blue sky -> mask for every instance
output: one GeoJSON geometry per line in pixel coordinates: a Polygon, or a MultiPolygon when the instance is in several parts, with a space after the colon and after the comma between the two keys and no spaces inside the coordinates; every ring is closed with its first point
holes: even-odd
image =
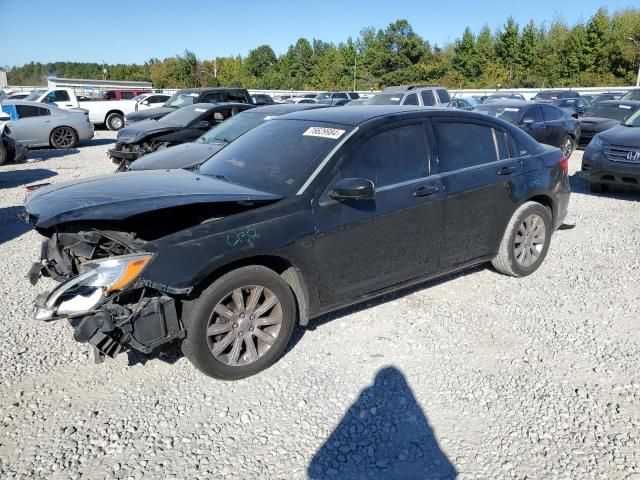
{"type": "Polygon", "coordinates": [[[216,1],[194,0],[111,0],[99,2],[88,0],[0,0],[2,43],[9,48],[0,48],[0,65],[12,66],[34,61],[44,62],[61,60],[118,63],[141,63],[152,57],[164,58],[191,49],[201,59],[240,54],[244,55],[252,48],[265,43],[270,44],[278,54],[284,53],[290,44],[303,37],[339,42],[350,36],[356,37],[364,26],[383,28],[396,19],[406,18],[423,38],[439,45],[456,40],[468,24],[475,33],[486,23],[493,29],[501,26],[510,14],[522,25],[532,19],[539,22],[561,18],[571,24],[590,17],[600,6],[612,10],[637,6],[637,1],[621,1],[565,0],[491,1],[465,0],[432,2],[423,0],[370,1],[326,0],[321,2],[272,0],[216,1]]]}

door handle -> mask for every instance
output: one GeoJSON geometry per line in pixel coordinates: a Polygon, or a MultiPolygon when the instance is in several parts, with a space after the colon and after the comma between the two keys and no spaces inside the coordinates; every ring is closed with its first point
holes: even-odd
{"type": "Polygon", "coordinates": [[[500,169],[497,173],[499,174],[497,175],[508,175],[515,172],[518,169],[514,166],[510,166],[508,167],[504,167],[500,169]]]}
{"type": "Polygon", "coordinates": [[[414,191],[413,194],[414,197],[426,197],[434,194],[438,192],[438,187],[434,185],[431,185],[427,186],[423,186],[414,191]]]}

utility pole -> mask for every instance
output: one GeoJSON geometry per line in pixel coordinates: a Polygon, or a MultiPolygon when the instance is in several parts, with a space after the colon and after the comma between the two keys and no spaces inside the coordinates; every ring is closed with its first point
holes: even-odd
{"type": "Polygon", "coordinates": [[[638,69],[636,83],[636,87],[640,87],[640,40],[636,39],[637,38],[628,37],[627,39],[631,41],[636,45],[637,49],[636,58],[638,62],[638,69]]]}
{"type": "Polygon", "coordinates": [[[355,93],[356,89],[356,81],[357,63],[357,50],[355,50],[354,57],[354,67],[353,86],[353,90],[355,93]]]}

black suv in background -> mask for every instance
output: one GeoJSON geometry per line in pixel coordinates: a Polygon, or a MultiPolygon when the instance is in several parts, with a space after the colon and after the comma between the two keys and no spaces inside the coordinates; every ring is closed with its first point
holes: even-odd
{"type": "Polygon", "coordinates": [[[405,85],[401,86],[390,86],[383,89],[381,93],[375,95],[366,100],[363,104],[374,105],[398,105],[447,106],[451,99],[449,92],[445,87],[433,85],[405,85]]]}
{"type": "Polygon", "coordinates": [[[198,103],[223,103],[221,102],[254,104],[252,97],[246,89],[240,88],[191,88],[177,91],[162,107],[153,108],[135,112],[126,115],[125,120],[126,125],[143,120],[152,119],[159,119],[179,108],[198,103]]]}
{"type": "Polygon", "coordinates": [[[551,102],[559,99],[572,98],[579,98],[580,96],[579,92],[570,90],[545,90],[537,93],[532,99],[532,101],[537,102],[551,102]]]}
{"type": "Polygon", "coordinates": [[[42,257],[29,271],[34,283],[41,273],[62,282],[52,293],[38,297],[36,319],[43,321],[75,317],[75,340],[92,344],[99,355],[113,356],[129,348],[148,354],[166,342],[179,341],[187,358],[205,374],[224,379],[237,379],[252,375],[274,363],[284,352],[296,324],[307,325],[311,318],[428,279],[489,261],[503,274],[521,277],[534,273],[545,259],[553,234],[565,218],[570,194],[567,160],[559,149],[541,145],[510,123],[476,113],[454,110],[385,106],[365,108],[320,108],[279,116],[245,133],[210,158],[197,171],[163,170],[128,172],[42,187],[28,197],[23,214],[47,240],[40,250],[42,257]]]}

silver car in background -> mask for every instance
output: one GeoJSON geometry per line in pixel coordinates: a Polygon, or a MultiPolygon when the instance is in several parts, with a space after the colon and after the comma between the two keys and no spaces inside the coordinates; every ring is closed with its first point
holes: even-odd
{"type": "Polygon", "coordinates": [[[89,120],[88,112],[81,109],[64,110],[52,105],[48,105],[36,102],[6,100],[1,103],[3,111],[9,114],[11,119],[6,125],[10,137],[17,142],[30,148],[39,147],[49,147],[59,149],[66,149],[73,148],[81,142],[89,140],[94,136],[94,126],[89,120]]]}

